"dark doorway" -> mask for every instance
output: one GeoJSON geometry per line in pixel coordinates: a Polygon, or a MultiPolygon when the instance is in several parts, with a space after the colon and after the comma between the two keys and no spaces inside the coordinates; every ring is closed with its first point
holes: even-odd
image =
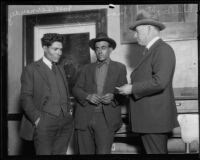
{"type": "Polygon", "coordinates": [[[90,58],[89,41],[89,33],[77,33],[75,34],[63,34],[65,41],[63,45],[63,52],[62,56],[60,60],[60,64],[63,65],[66,75],[69,85],[70,91],[70,93],[76,81],[78,74],[81,70],[85,64],[87,64],[91,62],[90,58]]]}

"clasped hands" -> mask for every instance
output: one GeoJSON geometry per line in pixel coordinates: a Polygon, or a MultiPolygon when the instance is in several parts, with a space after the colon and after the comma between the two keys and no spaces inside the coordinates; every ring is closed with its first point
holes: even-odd
{"type": "Polygon", "coordinates": [[[115,94],[109,93],[105,94],[104,96],[100,96],[96,94],[89,94],[86,99],[90,102],[97,105],[100,103],[104,104],[108,104],[111,103],[112,99],[113,101],[114,95],[115,94]]]}

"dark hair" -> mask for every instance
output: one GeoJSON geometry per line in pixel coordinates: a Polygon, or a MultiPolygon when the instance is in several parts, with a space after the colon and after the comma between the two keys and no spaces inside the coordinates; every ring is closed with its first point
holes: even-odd
{"type": "Polygon", "coordinates": [[[58,41],[56,42],[61,42],[63,45],[64,39],[64,38],[61,34],[55,33],[46,33],[46,35],[45,33],[41,39],[42,46],[47,46],[47,47],[52,45],[53,42],[58,41]]]}

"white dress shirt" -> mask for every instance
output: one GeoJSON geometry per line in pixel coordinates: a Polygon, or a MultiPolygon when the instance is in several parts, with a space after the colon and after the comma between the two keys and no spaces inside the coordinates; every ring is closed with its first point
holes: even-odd
{"type": "Polygon", "coordinates": [[[49,60],[44,56],[43,55],[43,59],[42,59],[45,64],[51,69],[52,69],[52,62],[49,60]]]}
{"type": "Polygon", "coordinates": [[[151,40],[146,46],[147,49],[149,49],[156,41],[160,39],[161,38],[157,36],[151,40]]]}

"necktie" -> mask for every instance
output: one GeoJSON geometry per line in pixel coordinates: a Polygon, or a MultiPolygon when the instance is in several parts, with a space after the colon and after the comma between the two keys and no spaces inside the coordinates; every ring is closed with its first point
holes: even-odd
{"type": "Polygon", "coordinates": [[[54,63],[52,63],[52,70],[56,75],[56,64],[54,63]]]}
{"type": "Polygon", "coordinates": [[[105,63],[106,65],[106,61],[99,63],[97,65],[98,68],[102,67],[105,63]]]}
{"type": "Polygon", "coordinates": [[[143,50],[143,55],[147,54],[148,50],[149,49],[145,47],[144,52],[143,50]]]}

